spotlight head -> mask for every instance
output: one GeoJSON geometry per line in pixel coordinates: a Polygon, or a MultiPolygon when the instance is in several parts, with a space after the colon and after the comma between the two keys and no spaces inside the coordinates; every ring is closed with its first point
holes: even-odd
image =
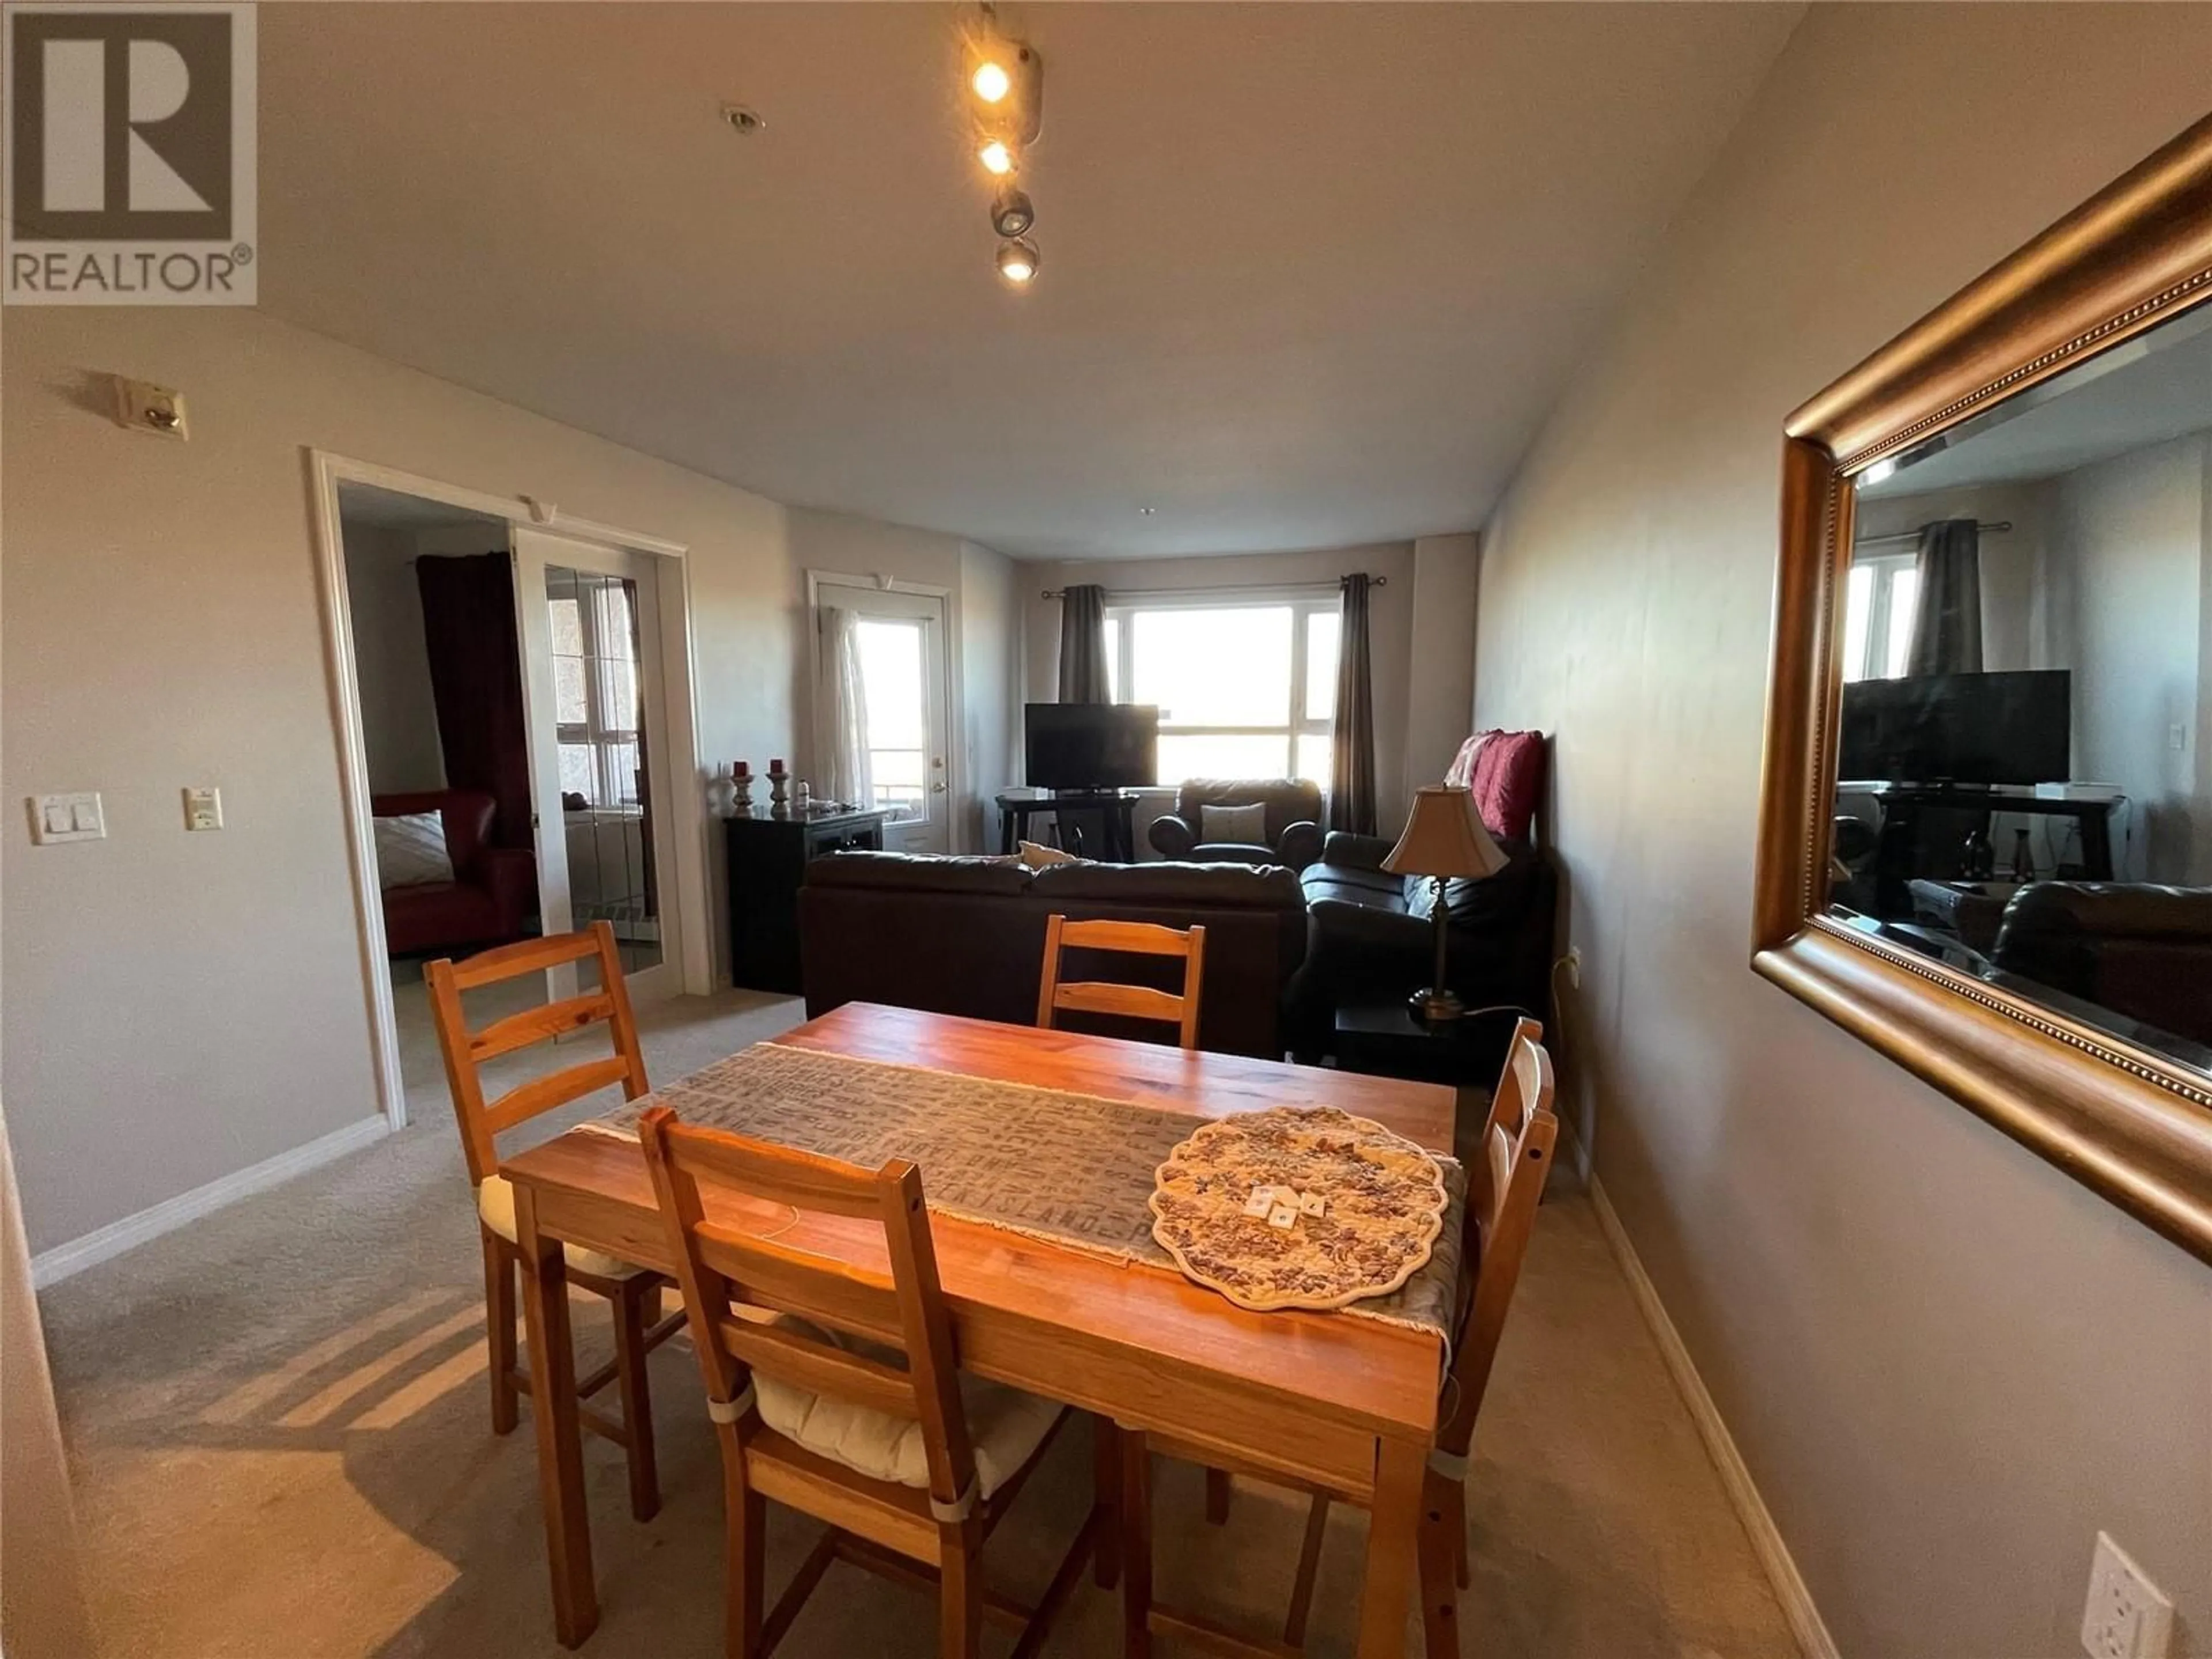
{"type": "Polygon", "coordinates": [[[977,151],[978,160],[987,172],[995,176],[1009,176],[1014,172],[1016,165],[1015,153],[1012,146],[1003,139],[993,137],[983,143],[977,151]]]}
{"type": "Polygon", "coordinates": [[[996,257],[997,267],[1003,278],[1015,287],[1024,287],[1032,282],[1041,262],[1038,251],[1034,244],[1027,240],[1017,238],[1002,242],[996,257]]]}
{"type": "Polygon", "coordinates": [[[975,67],[970,77],[970,87],[975,96],[986,103],[994,105],[1000,103],[1013,88],[1013,79],[1006,68],[994,58],[986,57],[975,67]]]}
{"type": "Polygon", "coordinates": [[[1023,237],[1033,228],[1036,215],[1030,196],[1017,187],[1008,185],[1001,188],[993,202],[991,217],[994,230],[1001,238],[1012,239],[1023,237]]]}

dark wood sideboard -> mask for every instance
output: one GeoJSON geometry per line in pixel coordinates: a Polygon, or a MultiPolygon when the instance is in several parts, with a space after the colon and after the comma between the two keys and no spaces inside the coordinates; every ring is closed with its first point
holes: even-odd
{"type": "Polygon", "coordinates": [[[882,850],[885,812],[868,811],[814,815],[732,817],[724,820],[729,934],[732,981],[737,987],[796,994],[802,989],[797,900],[807,862],[824,854],[843,850],[882,850]]]}

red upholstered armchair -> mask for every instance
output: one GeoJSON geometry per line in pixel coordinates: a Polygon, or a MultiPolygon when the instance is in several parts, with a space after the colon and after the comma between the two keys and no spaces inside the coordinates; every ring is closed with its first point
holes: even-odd
{"type": "Polygon", "coordinates": [[[381,892],[388,952],[398,955],[470,945],[489,945],[522,937],[538,903],[534,854],[530,849],[488,846],[496,809],[492,795],[472,791],[447,790],[374,796],[371,811],[376,817],[439,812],[455,875],[453,881],[387,888],[381,892]]]}

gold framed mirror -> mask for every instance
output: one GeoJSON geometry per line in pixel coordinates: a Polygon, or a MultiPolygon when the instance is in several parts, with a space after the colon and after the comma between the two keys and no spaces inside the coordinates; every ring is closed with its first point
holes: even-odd
{"type": "Polygon", "coordinates": [[[1753,968],[2202,1258],[2212,1261],[2212,117],[2206,118],[1803,405],[1785,423],[1779,566],[1754,896],[1753,968]]]}

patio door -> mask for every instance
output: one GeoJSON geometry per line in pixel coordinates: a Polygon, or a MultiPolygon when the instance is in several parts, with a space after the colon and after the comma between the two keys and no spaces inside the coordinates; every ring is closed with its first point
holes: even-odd
{"type": "MultiPolygon", "coordinates": [[[[817,710],[823,707],[820,676],[827,671],[821,626],[823,612],[832,606],[854,612],[865,698],[872,801],[861,804],[886,811],[885,847],[908,852],[945,853],[951,847],[951,815],[947,599],[942,593],[867,586],[822,576],[813,580],[817,710]]],[[[816,753],[825,753],[832,734],[817,729],[816,753]]]]}
{"type": "MultiPolygon", "coordinates": [[[[607,921],[614,930],[632,1000],[646,1002],[677,994],[681,988],[671,811],[673,782],[660,653],[659,558],[558,537],[517,525],[511,531],[524,658],[542,915],[548,934],[607,921]]],[[[572,963],[549,975],[550,997],[576,995],[579,968],[572,963]]]]}

